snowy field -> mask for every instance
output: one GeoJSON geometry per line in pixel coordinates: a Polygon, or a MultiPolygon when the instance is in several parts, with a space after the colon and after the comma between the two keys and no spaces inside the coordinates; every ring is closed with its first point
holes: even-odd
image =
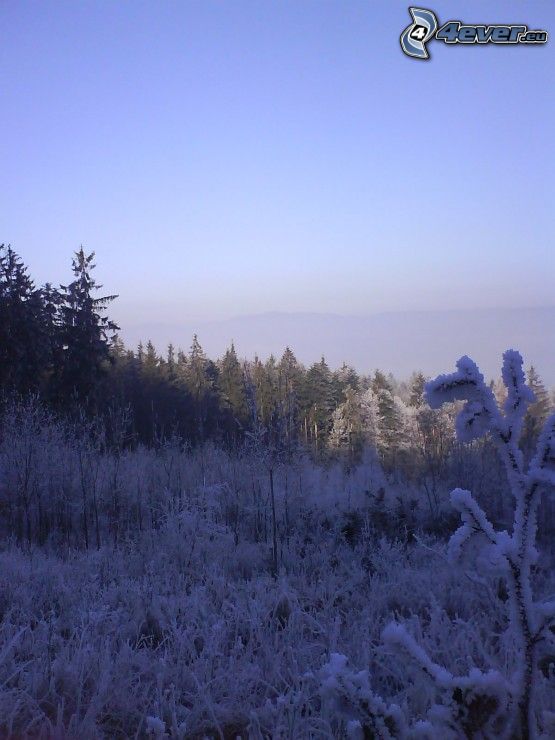
{"type": "Polygon", "coordinates": [[[190,450],[173,440],[154,448],[112,452],[98,448],[92,436],[71,437],[66,427],[32,404],[7,412],[2,431],[3,521],[12,523],[0,552],[0,733],[12,737],[99,738],[133,737],[226,738],[511,737],[554,737],[554,632],[553,505],[547,498],[541,505],[535,493],[553,484],[553,416],[527,474],[511,468],[523,462],[514,444],[528,399],[516,355],[506,355],[504,371],[508,392],[502,414],[472,365],[461,363],[456,374],[439,378],[427,393],[432,406],[457,398],[459,438],[438,489],[438,508],[430,507],[424,488],[385,473],[375,452],[368,450],[356,465],[338,461],[316,462],[301,453],[279,462],[255,449],[231,453],[210,445],[190,450]],[[448,498],[449,476],[466,478],[478,491],[476,500],[462,490],[448,498]],[[533,550],[535,506],[540,505],[540,552],[533,550]],[[517,498],[516,527],[512,525],[511,486],[517,498]],[[508,475],[496,461],[495,441],[508,475]],[[478,439],[489,428],[491,440],[478,439]]]}

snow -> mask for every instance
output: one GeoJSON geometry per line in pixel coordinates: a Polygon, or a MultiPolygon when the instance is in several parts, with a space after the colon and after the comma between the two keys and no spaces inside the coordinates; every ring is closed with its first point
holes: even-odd
{"type": "Polygon", "coordinates": [[[436,683],[440,688],[446,688],[452,685],[453,681],[453,675],[447,670],[431,661],[424,649],[420,647],[402,624],[392,622],[383,629],[382,638],[387,644],[403,649],[436,683]]]}
{"type": "Polygon", "coordinates": [[[549,484],[551,486],[555,486],[555,414],[552,414],[546,421],[540,436],[537,447],[537,452],[531,463],[529,474],[531,478],[534,482],[549,484]]]}
{"type": "MultiPolygon", "coordinates": [[[[324,462],[299,450],[273,470],[279,567],[273,571],[267,459],[248,448],[235,452],[213,444],[191,449],[170,440],[156,448],[127,448],[117,455],[32,405],[5,410],[0,433],[0,491],[4,525],[27,505],[33,525],[53,528],[45,543],[8,540],[0,551],[0,734],[43,726],[60,736],[109,737],[121,726],[133,736],[170,737],[352,737],[452,739],[469,736],[468,727],[483,722],[475,737],[519,736],[527,687],[526,661],[533,647],[543,671],[531,670],[534,687],[529,733],[549,737],[554,691],[543,672],[552,648],[555,582],[552,557],[536,538],[536,523],[553,535],[549,503],[555,483],[555,416],[548,417],[529,467],[517,444],[525,412],[532,399],[517,351],[504,354],[502,374],[507,393],[498,404],[473,361],[461,357],[455,372],[427,383],[426,392],[437,411],[410,404],[410,391],[398,383],[388,393],[398,417],[397,459],[390,469],[375,444],[385,444],[373,391],[359,390],[356,395],[367,445],[359,459],[342,459],[339,445],[324,462]],[[92,513],[93,497],[98,497],[99,547],[91,529],[88,550],[82,539],[83,489],[92,513]],[[504,474],[491,458],[497,452],[504,474]]],[[[346,415],[335,415],[337,437],[344,435],[346,415]]]]}

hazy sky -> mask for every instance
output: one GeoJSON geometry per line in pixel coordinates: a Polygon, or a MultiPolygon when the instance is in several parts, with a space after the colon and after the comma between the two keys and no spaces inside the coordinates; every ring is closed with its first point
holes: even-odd
{"type": "MultiPolygon", "coordinates": [[[[401,53],[398,36],[409,22],[408,2],[363,0],[78,1],[1,0],[0,7],[0,241],[11,242],[39,281],[65,282],[71,254],[81,244],[97,252],[98,274],[108,290],[121,294],[113,314],[125,326],[144,320],[204,319],[273,310],[363,313],[387,310],[554,304],[555,233],[555,39],[542,47],[448,47],[434,42],[431,62],[413,61],[401,53]]],[[[550,1],[433,1],[441,22],[453,18],[479,23],[523,23],[555,33],[555,4],[550,1]]]]}

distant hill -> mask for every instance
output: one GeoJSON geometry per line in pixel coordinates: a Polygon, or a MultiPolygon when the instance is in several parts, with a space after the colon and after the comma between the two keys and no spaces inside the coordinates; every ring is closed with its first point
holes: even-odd
{"type": "Polygon", "coordinates": [[[189,348],[192,334],[196,332],[207,354],[214,358],[221,355],[233,339],[239,356],[250,358],[257,354],[264,359],[272,353],[279,357],[288,344],[301,362],[309,364],[324,356],[333,369],[345,362],[363,373],[379,368],[400,378],[407,378],[413,370],[421,370],[428,375],[450,371],[458,357],[466,353],[478,362],[487,378],[498,377],[502,352],[508,348],[519,349],[524,356],[526,368],[533,363],[548,386],[555,386],[555,307],[524,309],[489,309],[441,311],[392,312],[365,316],[307,313],[268,313],[238,317],[226,320],[172,325],[162,324],[145,324],[125,327],[122,335],[127,344],[134,347],[139,340],[151,338],[161,351],[171,340],[176,347],[189,348]]]}

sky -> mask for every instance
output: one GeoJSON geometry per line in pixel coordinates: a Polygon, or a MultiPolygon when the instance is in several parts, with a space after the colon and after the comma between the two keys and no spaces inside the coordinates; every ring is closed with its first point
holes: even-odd
{"type": "MultiPolygon", "coordinates": [[[[398,36],[409,23],[408,3],[364,0],[162,0],[0,1],[0,240],[13,245],[38,281],[67,282],[72,252],[81,245],[97,254],[97,275],[108,291],[120,294],[112,312],[124,330],[148,322],[202,321],[270,311],[369,314],[382,311],[508,307],[553,305],[555,210],[555,61],[553,40],[541,47],[448,47],[436,42],[426,63],[402,55],[398,36]]],[[[432,7],[442,22],[453,18],[476,23],[523,23],[555,33],[555,4],[547,0],[468,2],[434,1],[432,7]]]]}

